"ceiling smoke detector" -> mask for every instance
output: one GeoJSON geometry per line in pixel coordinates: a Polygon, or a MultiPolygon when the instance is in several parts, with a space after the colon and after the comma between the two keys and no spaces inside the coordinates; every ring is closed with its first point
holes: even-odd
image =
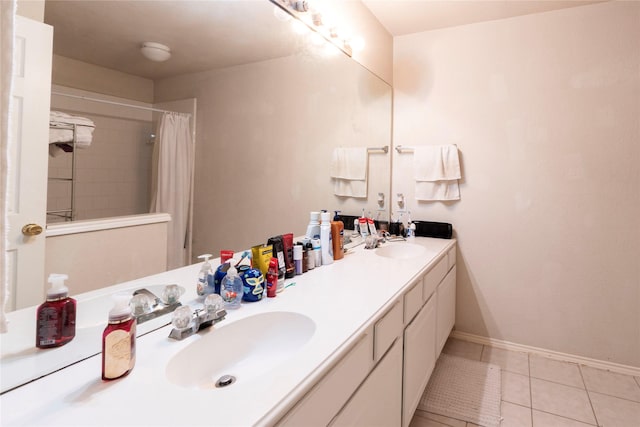
{"type": "Polygon", "coordinates": [[[144,56],[148,59],[152,61],[159,62],[163,62],[167,60],[171,57],[171,51],[169,47],[165,45],[159,43],[153,42],[144,42],[141,47],[141,51],[144,56]]]}

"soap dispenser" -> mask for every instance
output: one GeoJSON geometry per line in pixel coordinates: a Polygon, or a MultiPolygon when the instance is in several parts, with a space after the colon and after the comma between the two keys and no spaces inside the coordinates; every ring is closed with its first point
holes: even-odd
{"type": "Polygon", "coordinates": [[[76,319],[76,301],[72,298],[68,297],[68,289],[63,282],[69,278],[64,274],[51,274],[48,279],[51,286],[47,293],[46,301],[37,308],[36,317],[36,347],[44,349],[45,348],[59,347],[69,342],[75,337],[76,329],[75,325],[76,319]]]}
{"type": "Polygon", "coordinates": [[[197,282],[197,296],[203,296],[208,293],[213,293],[213,291],[207,292],[207,286],[213,286],[213,283],[210,284],[209,281],[213,282],[213,271],[209,259],[212,255],[210,254],[204,254],[199,256],[198,255],[198,259],[204,259],[204,262],[198,275],[197,282]]]}
{"type": "Polygon", "coordinates": [[[109,311],[109,317],[108,324],[103,333],[102,340],[102,380],[112,380],[125,376],[134,368],[135,360],[136,321],[132,314],[129,304],[130,298],[129,294],[122,293],[114,295],[115,306],[109,311]]]}
{"type": "Polygon", "coordinates": [[[221,285],[221,295],[225,303],[225,308],[230,309],[235,309],[240,307],[241,302],[243,295],[243,284],[242,280],[238,275],[236,268],[234,266],[233,260],[229,260],[229,267],[226,275],[223,279],[221,285]]]}

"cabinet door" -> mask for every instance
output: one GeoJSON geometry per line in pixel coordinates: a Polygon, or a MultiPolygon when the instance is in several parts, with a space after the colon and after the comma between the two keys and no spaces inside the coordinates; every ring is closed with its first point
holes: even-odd
{"type": "Polygon", "coordinates": [[[365,426],[369,427],[378,426],[384,427],[399,426],[401,421],[402,356],[402,338],[398,338],[388,352],[336,417],[332,420],[331,426],[365,426]]]}
{"type": "Polygon", "coordinates": [[[456,287],[456,268],[454,267],[447,275],[440,284],[437,291],[437,341],[438,343],[436,357],[439,356],[454,325],[455,321],[456,287]]]}
{"type": "Polygon", "coordinates": [[[435,294],[425,305],[410,325],[405,329],[404,338],[404,362],[403,385],[403,412],[402,426],[408,426],[416,409],[436,362],[436,299],[435,294]]]}

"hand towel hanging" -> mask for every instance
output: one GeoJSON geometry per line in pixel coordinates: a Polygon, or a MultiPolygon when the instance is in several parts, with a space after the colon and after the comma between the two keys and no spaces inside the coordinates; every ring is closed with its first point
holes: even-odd
{"type": "Polygon", "coordinates": [[[340,147],[333,150],[332,159],[330,167],[330,174],[334,182],[334,194],[338,196],[348,197],[363,198],[367,198],[367,181],[368,155],[366,147],[352,147],[346,148],[340,147]]]}

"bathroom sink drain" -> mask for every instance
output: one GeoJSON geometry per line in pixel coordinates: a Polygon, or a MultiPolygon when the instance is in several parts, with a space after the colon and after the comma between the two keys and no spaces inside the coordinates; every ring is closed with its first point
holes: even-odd
{"type": "Polygon", "coordinates": [[[216,381],[215,386],[217,388],[222,388],[228,386],[232,384],[236,381],[235,377],[231,375],[223,375],[216,381]]]}

